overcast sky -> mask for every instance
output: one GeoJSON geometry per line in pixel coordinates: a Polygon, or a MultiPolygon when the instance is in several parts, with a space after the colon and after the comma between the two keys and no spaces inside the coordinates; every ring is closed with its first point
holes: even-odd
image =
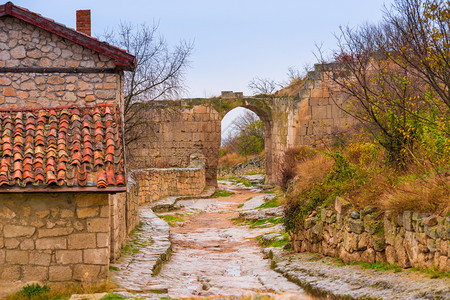
{"type": "Polygon", "coordinates": [[[75,10],[80,9],[91,9],[92,19],[92,32],[94,36],[99,36],[108,28],[114,27],[121,21],[152,24],[156,20],[160,25],[160,33],[174,46],[181,40],[194,41],[195,52],[191,58],[191,67],[186,75],[186,82],[189,92],[185,97],[203,97],[218,96],[222,90],[244,91],[244,95],[250,95],[247,85],[252,78],[256,76],[282,81],[287,78],[287,69],[292,66],[301,69],[307,64],[312,65],[315,61],[313,54],[315,42],[324,44],[324,48],[331,48],[336,44],[333,34],[339,31],[339,25],[357,25],[366,21],[375,22],[380,21],[383,4],[392,0],[236,0],[101,0],[14,0],[13,3],[50,18],[71,28],[75,28],[75,10]]]}

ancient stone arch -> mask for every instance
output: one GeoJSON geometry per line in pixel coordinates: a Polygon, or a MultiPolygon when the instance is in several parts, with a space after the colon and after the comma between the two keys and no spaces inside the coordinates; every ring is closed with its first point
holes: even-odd
{"type": "Polygon", "coordinates": [[[298,98],[252,97],[243,97],[241,93],[225,92],[219,97],[206,99],[200,98],[169,101],[155,101],[145,104],[140,111],[139,118],[146,120],[147,125],[139,127],[135,132],[142,137],[139,141],[128,145],[129,164],[132,169],[163,167],[183,167],[189,163],[189,155],[196,152],[202,152],[206,159],[205,166],[206,184],[215,186],[217,182],[217,170],[221,133],[221,120],[229,111],[237,107],[244,107],[256,113],[265,125],[266,184],[279,184],[281,180],[282,167],[284,160],[284,151],[288,148],[300,145],[315,145],[323,144],[335,128],[340,128],[354,122],[337,107],[336,102],[345,100],[343,96],[330,90],[331,83],[329,72],[318,69],[309,73],[305,88],[300,91],[298,98]]]}

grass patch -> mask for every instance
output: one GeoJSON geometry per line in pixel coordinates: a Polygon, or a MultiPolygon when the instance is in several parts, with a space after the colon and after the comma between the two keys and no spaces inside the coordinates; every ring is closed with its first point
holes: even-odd
{"type": "Polygon", "coordinates": [[[108,294],[98,300],[115,300],[124,299],[124,297],[118,295],[113,293],[109,293],[111,294],[108,294]]]}
{"type": "Polygon", "coordinates": [[[27,299],[45,299],[44,296],[50,292],[50,287],[46,285],[41,286],[40,284],[36,283],[28,285],[27,285],[22,288],[17,294],[19,296],[19,300],[20,298],[27,299]]]}
{"type": "Polygon", "coordinates": [[[182,223],[186,221],[183,218],[183,214],[175,213],[176,214],[164,215],[159,216],[164,220],[170,225],[174,225],[178,223],[182,223]]]}
{"type": "Polygon", "coordinates": [[[242,204],[238,205],[238,208],[242,208],[244,205],[245,204],[242,204]]]}
{"type": "Polygon", "coordinates": [[[417,271],[423,273],[424,273],[430,278],[435,279],[450,278],[450,271],[442,271],[436,268],[437,267],[427,268],[422,268],[414,267],[409,270],[413,271],[417,271]]]}
{"type": "Polygon", "coordinates": [[[380,262],[373,263],[363,262],[357,262],[345,263],[338,257],[334,257],[334,261],[338,266],[343,267],[341,266],[357,265],[361,266],[362,269],[371,269],[375,271],[394,271],[394,273],[397,273],[402,272],[402,268],[395,264],[391,264],[380,262]]]}
{"type": "Polygon", "coordinates": [[[257,175],[264,174],[264,173],[263,171],[259,171],[251,170],[253,171],[246,172],[245,175],[257,175]]]}
{"type": "Polygon", "coordinates": [[[281,205],[278,201],[281,195],[279,195],[275,197],[266,202],[258,207],[256,208],[270,208],[277,207],[281,205]]]}
{"type": "MultiPolygon", "coordinates": [[[[36,283],[34,284],[30,284],[25,286],[18,292],[3,299],[6,300],[65,300],[70,298],[74,294],[90,294],[108,292],[112,292],[114,286],[110,283],[106,283],[101,285],[93,286],[84,286],[73,284],[61,286],[50,287],[46,285],[42,286],[36,283]]],[[[105,298],[108,299],[120,299],[118,298],[105,298]]]]}
{"type": "Polygon", "coordinates": [[[256,186],[259,184],[253,184],[248,180],[244,178],[240,177],[230,177],[229,180],[232,180],[236,182],[236,183],[240,183],[246,187],[256,186]]]}
{"type": "Polygon", "coordinates": [[[115,271],[119,271],[120,269],[118,267],[110,265],[109,268],[109,270],[115,271]]]}
{"type": "Polygon", "coordinates": [[[271,218],[256,220],[251,220],[245,221],[249,226],[251,228],[260,227],[258,228],[270,227],[275,225],[280,224],[284,222],[284,217],[269,217],[271,218]]]}
{"type": "Polygon", "coordinates": [[[308,257],[308,261],[318,261],[324,258],[323,255],[322,255],[319,253],[312,253],[312,255],[309,259],[308,257]]]}
{"type": "Polygon", "coordinates": [[[130,239],[127,244],[121,249],[121,253],[125,255],[130,255],[138,253],[141,249],[150,245],[154,242],[151,238],[152,237],[143,237],[142,234],[142,226],[145,225],[141,222],[140,222],[138,227],[136,227],[130,235],[130,239]]]}
{"type": "Polygon", "coordinates": [[[230,192],[225,190],[216,190],[211,197],[212,198],[227,197],[235,194],[234,192],[230,192]]]}
{"type": "Polygon", "coordinates": [[[287,233],[286,232],[282,232],[279,236],[277,236],[272,239],[268,240],[264,240],[263,237],[265,235],[261,235],[257,237],[259,243],[265,247],[276,247],[281,248],[286,246],[289,242],[289,237],[287,233]],[[281,237],[282,237],[282,239],[278,238],[281,237]]]}
{"type": "Polygon", "coordinates": [[[371,269],[377,271],[389,271],[393,270],[395,274],[402,271],[402,268],[395,264],[391,264],[380,262],[373,263],[361,262],[353,262],[349,264],[352,265],[359,265],[364,269],[371,269]]]}

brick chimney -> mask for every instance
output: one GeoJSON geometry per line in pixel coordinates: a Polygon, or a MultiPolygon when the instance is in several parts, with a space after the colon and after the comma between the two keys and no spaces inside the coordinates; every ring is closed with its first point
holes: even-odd
{"type": "Polygon", "coordinates": [[[77,10],[76,13],[76,30],[85,34],[91,36],[91,11],[89,10],[77,10]]]}

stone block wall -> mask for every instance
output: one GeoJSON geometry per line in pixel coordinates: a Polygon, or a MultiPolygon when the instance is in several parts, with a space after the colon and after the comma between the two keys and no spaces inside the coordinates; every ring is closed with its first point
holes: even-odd
{"type": "MultiPolygon", "coordinates": [[[[128,147],[128,157],[129,169],[158,168],[183,168],[189,165],[190,154],[197,152],[205,154],[206,180],[208,185],[216,185],[218,159],[221,136],[221,119],[218,113],[210,106],[203,105],[193,106],[185,106],[179,101],[155,101],[152,105],[142,110],[139,118],[147,120],[147,128],[138,129],[140,134],[144,133],[139,140],[128,147]]],[[[156,175],[167,171],[153,171],[156,175]]]]}
{"type": "Polygon", "coordinates": [[[205,166],[203,162],[198,162],[197,165],[185,168],[168,168],[164,169],[160,168],[141,169],[132,171],[130,175],[138,184],[138,200],[139,204],[153,202],[165,197],[172,196],[192,196],[199,195],[202,193],[206,186],[205,166]]]}
{"type": "Polygon", "coordinates": [[[113,261],[120,257],[120,251],[127,241],[130,232],[139,224],[138,205],[138,198],[139,196],[137,183],[129,178],[127,189],[127,193],[119,193],[110,196],[110,228],[110,243],[111,247],[110,252],[110,260],[113,261]]]}
{"type": "Polygon", "coordinates": [[[296,103],[295,128],[295,145],[303,145],[322,146],[328,142],[328,138],[336,131],[345,129],[347,127],[355,124],[356,120],[344,112],[340,107],[345,107],[348,98],[332,80],[332,69],[325,64],[315,65],[314,71],[308,72],[308,78],[303,89],[299,92],[300,101],[296,103]]]}
{"type": "MultiPolygon", "coordinates": [[[[116,69],[117,73],[66,73],[62,72],[54,73],[13,72],[7,73],[0,73],[0,105],[5,108],[55,106],[76,104],[123,103],[123,72],[116,69]]],[[[63,68],[115,68],[114,61],[110,58],[83,47],[63,38],[15,18],[8,17],[0,19],[0,67],[16,69],[24,68],[28,69],[63,68]]]]}
{"type": "Polygon", "coordinates": [[[1,194],[0,199],[0,280],[4,282],[13,281],[37,281],[54,283],[65,282],[100,283],[106,281],[108,275],[110,244],[109,234],[110,230],[109,199],[108,194],[78,193],[23,193],[19,194],[1,194]]]}
{"type": "Polygon", "coordinates": [[[317,252],[328,256],[341,258],[346,263],[363,261],[371,263],[380,262],[385,262],[398,265],[403,268],[415,267],[424,268],[434,267],[446,271],[450,271],[450,217],[438,217],[427,214],[414,213],[408,211],[398,216],[394,216],[369,209],[359,211],[349,210],[348,205],[342,198],[337,197],[334,209],[322,209],[319,213],[315,211],[306,218],[303,224],[303,229],[289,234],[294,251],[301,252],[317,252]]]}

